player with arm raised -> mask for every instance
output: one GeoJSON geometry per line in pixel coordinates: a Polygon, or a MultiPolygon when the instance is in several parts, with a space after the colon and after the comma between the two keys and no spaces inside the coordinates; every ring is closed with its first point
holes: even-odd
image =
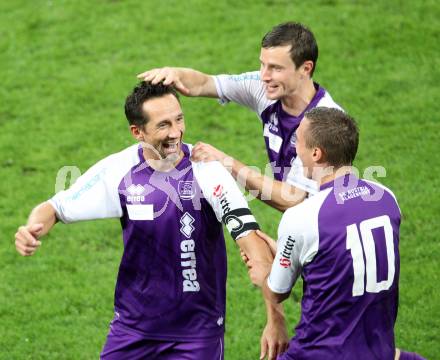
{"type": "Polygon", "coordinates": [[[219,98],[221,103],[236,102],[256,112],[262,123],[263,133],[269,160],[272,166],[275,182],[219,150],[208,144],[198,143],[194,148],[193,157],[198,160],[218,160],[230,168],[233,176],[245,185],[248,190],[257,190],[258,197],[279,210],[283,210],[302,201],[304,197],[304,190],[312,193],[317,191],[315,182],[305,179],[296,171],[303,166],[299,163],[293,163],[296,157],[296,131],[307,110],[319,106],[340,108],[325,89],[312,80],[318,57],[318,47],[313,33],[303,25],[289,22],[277,25],[263,37],[260,56],[261,70],[237,75],[223,75],[211,76],[192,69],[167,67],[148,71],[138,75],[142,79],[148,80],[154,83],[163,82],[168,85],[172,84],[183,94],[189,96],[202,96],[219,98]]]}
{"type": "MultiPolygon", "coordinates": [[[[356,154],[358,145],[358,130],[353,120],[340,110],[325,108],[316,108],[308,111],[297,131],[297,152],[305,167],[306,176],[319,182],[321,188],[317,194],[285,212],[279,225],[277,244],[265,235],[260,233],[277,250],[272,267],[249,261],[251,279],[263,287],[263,293],[268,300],[279,303],[287,299],[299,275],[303,277],[303,296],[301,304],[301,319],[295,330],[296,335],[291,339],[288,350],[278,359],[313,360],[337,359],[342,360],[361,359],[365,360],[398,358],[400,352],[395,350],[394,326],[397,316],[400,260],[399,255],[399,234],[401,215],[396,199],[390,190],[376,183],[357,178],[351,171],[351,166],[356,154]]],[[[401,352],[400,359],[421,359],[418,355],[401,352]]]]}
{"type": "MultiPolygon", "coordinates": [[[[33,210],[26,226],[20,227],[15,237],[17,251],[24,256],[32,255],[41,244],[39,238],[48,232],[58,220],[64,223],[105,218],[120,218],[124,247],[115,290],[115,313],[101,359],[147,359],[152,358],[183,359],[223,359],[223,343],[226,291],[226,251],[221,222],[225,224],[230,234],[240,247],[250,258],[270,263],[272,259],[268,246],[254,233],[258,226],[234,180],[219,162],[197,163],[190,160],[191,146],[182,142],[185,126],[183,113],[175,90],[171,87],[142,83],[127,97],[125,110],[132,135],[139,143],[100,161],[80,177],[70,189],[59,193],[33,210]]],[[[272,360],[284,349],[286,336],[279,336],[269,349],[272,360]]],[[[282,315],[276,319],[280,334],[286,335],[282,315]]],[[[280,307],[272,306],[275,312],[280,307]]]]}

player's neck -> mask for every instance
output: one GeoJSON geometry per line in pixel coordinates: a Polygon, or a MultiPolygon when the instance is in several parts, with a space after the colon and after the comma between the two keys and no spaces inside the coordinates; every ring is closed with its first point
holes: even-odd
{"type": "Polygon", "coordinates": [[[293,116],[299,116],[305,110],[312,100],[316,94],[316,90],[312,79],[306,79],[295,92],[289,95],[282,98],[281,101],[282,107],[284,111],[293,116]]]}
{"type": "Polygon", "coordinates": [[[333,181],[337,178],[351,173],[352,171],[352,167],[350,166],[343,166],[336,169],[333,168],[335,167],[329,166],[319,167],[319,171],[314,170],[312,178],[314,180],[321,186],[329,182],[333,181]]]}
{"type": "Polygon", "coordinates": [[[170,156],[164,159],[158,158],[156,154],[152,155],[149,151],[144,148],[143,151],[143,156],[145,160],[150,167],[156,171],[164,172],[168,172],[174,169],[179,164],[182,159],[184,155],[183,150],[176,156],[170,156]]]}

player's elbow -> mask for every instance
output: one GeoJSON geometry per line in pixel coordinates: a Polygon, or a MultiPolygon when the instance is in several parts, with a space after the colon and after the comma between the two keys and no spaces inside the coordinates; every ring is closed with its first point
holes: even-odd
{"type": "Polygon", "coordinates": [[[286,293],[276,294],[274,294],[276,299],[277,300],[275,300],[278,304],[282,302],[288,298],[289,298],[290,294],[290,291],[286,293]]]}
{"type": "Polygon", "coordinates": [[[275,208],[281,212],[285,212],[286,210],[295,205],[297,203],[293,204],[286,201],[278,201],[274,206],[275,208]]]}
{"type": "Polygon", "coordinates": [[[281,198],[275,199],[275,198],[270,201],[266,201],[267,205],[268,204],[275,209],[279,210],[280,212],[284,212],[291,207],[292,207],[298,204],[301,201],[289,201],[281,198]]]}
{"type": "Polygon", "coordinates": [[[263,287],[263,294],[264,296],[270,303],[275,304],[279,304],[289,297],[290,293],[290,291],[286,293],[277,293],[273,291],[269,288],[267,284],[266,283],[263,287]]]}
{"type": "Polygon", "coordinates": [[[274,181],[271,195],[270,199],[265,201],[274,208],[282,212],[283,212],[292,207],[297,205],[303,201],[306,196],[306,192],[291,185],[285,182],[274,181]]]}
{"type": "Polygon", "coordinates": [[[269,292],[271,293],[266,295],[266,299],[273,304],[279,304],[283,302],[287,297],[288,299],[289,294],[279,294],[271,292],[269,292]]]}

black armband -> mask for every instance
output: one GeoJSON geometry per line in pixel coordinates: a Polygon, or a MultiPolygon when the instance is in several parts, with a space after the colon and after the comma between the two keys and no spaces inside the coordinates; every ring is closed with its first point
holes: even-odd
{"type": "Polygon", "coordinates": [[[232,237],[235,240],[243,233],[247,231],[254,230],[260,230],[259,226],[254,217],[251,211],[247,208],[240,208],[227,212],[222,218],[222,222],[224,223],[232,237]]]}

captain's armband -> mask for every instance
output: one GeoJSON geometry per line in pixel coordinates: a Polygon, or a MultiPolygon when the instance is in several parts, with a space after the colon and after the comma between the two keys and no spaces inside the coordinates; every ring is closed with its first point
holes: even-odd
{"type": "Polygon", "coordinates": [[[259,226],[251,212],[248,208],[238,208],[240,209],[235,209],[228,212],[222,217],[222,221],[225,225],[234,240],[236,240],[243,236],[247,235],[251,230],[259,230],[259,226]]]}

